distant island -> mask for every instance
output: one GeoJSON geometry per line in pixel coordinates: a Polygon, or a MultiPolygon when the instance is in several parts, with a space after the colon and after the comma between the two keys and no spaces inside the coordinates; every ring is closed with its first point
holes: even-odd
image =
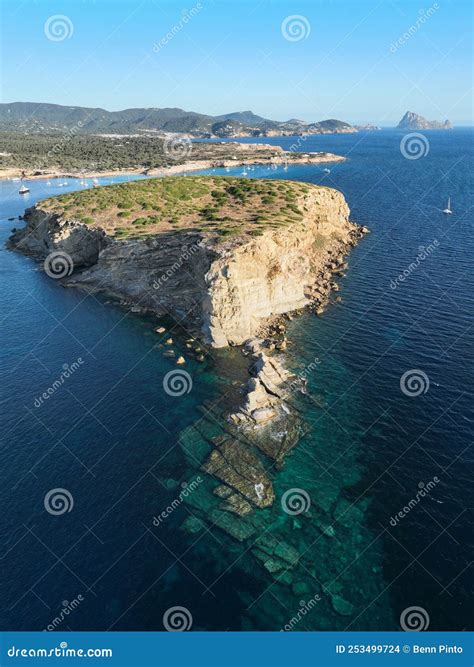
{"type": "Polygon", "coordinates": [[[408,130],[417,130],[440,129],[452,129],[453,126],[449,120],[441,121],[429,121],[422,116],[410,111],[407,111],[397,126],[397,129],[408,130]]]}
{"type": "Polygon", "coordinates": [[[173,133],[185,134],[197,138],[219,138],[253,136],[290,136],[298,134],[352,133],[358,131],[351,124],[335,119],[331,119],[310,123],[296,119],[281,122],[264,118],[255,114],[251,111],[233,112],[218,116],[186,111],[178,108],[135,108],[112,112],[99,108],[76,107],[44,103],[17,102],[13,103],[0,104],[0,131],[12,131],[30,134],[35,133],[44,133],[102,134],[143,135],[173,133]]]}

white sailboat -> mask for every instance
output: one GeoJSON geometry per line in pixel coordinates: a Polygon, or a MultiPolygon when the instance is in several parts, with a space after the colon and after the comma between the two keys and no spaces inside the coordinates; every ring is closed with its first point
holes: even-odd
{"type": "Polygon", "coordinates": [[[23,185],[22,185],[19,190],[19,194],[25,194],[29,192],[29,189],[23,185]]]}
{"type": "Polygon", "coordinates": [[[450,197],[448,199],[448,203],[446,208],[442,211],[444,214],[448,215],[452,214],[451,206],[450,197]]]}

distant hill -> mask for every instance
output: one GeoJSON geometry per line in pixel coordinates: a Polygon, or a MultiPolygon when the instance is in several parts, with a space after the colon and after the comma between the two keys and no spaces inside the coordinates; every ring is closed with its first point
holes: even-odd
{"type": "Polygon", "coordinates": [[[65,133],[84,134],[153,134],[178,133],[198,137],[209,137],[274,136],[296,134],[316,134],[338,132],[356,132],[355,128],[347,123],[333,119],[307,124],[295,119],[284,122],[270,120],[257,115],[250,111],[237,112],[216,116],[187,111],[177,108],[133,108],[112,112],[99,108],[90,108],[41,103],[18,102],[9,104],[0,104],[0,131],[11,131],[29,134],[65,133]]]}
{"type": "Polygon", "coordinates": [[[436,129],[452,129],[452,125],[449,120],[441,121],[429,121],[422,116],[410,111],[407,111],[399,123],[396,129],[411,130],[436,129]]]}

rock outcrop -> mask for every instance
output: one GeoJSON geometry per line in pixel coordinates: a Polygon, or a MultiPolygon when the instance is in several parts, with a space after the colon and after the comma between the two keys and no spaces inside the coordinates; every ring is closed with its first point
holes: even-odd
{"type": "Polygon", "coordinates": [[[14,232],[9,244],[21,252],[41,258],[45,258],[52,252],[59,251],[67,254],[72,261],[74,267],[78,268],[86,266],[91,266],[97,263],[100,252],[108,245],[108,240],[104,231],[98,228],[91,228],[87,225],[72,221],[62,220],[55,214],[47,213],[36,207],[32,207],[26,210],[24,218],[27,222],[26,228],[14,232]]]}
{"type": "Polygon", "coordinates": [[[42,259],[57,251],[66,252],[74,265],[74,274],[65,276],[63,284],[106,293],[128,301],[134,306],[158,315],[169,314],[187,326],[193,334],[204,337],[211,346],[238,345],[255,336],[268,318],[303,308],[315,299],[314,289],[327,289],[331,275],[328,265],[346,252],[360,234],[359,228],[349,222],[349,209],[342,194],[327,187],[308,186],[306,192],[298,196],[298,206],[303,215],[300,220],[274,229],[258,229],[259,236],[245,234],[234,236],[229,240],[218,239],[210,233],[183,230],[152,235],[136,240],[119,240],[106,235],[101,228],[67,219],[67,213],[52,213],[41,209],[41,203],[25,212],[26,227],[14,233],[10,241],[11,247],[42,259]]]}
{"type": "Polygon", "coordinates": [[[418,130],[441,129],[452,129],[452,125],[449,120],[441,121],[428,121],[426,118],[408,110],[398,124],[397,129],[408,130],[418,130]]]}

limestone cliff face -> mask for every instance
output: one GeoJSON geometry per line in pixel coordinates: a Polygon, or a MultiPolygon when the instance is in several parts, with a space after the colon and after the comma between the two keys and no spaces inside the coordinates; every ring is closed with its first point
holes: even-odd
{"type": "Polygon", "coordinates": [[[306,214],[302,222],[278,231],[269,232],[235,248],[228,254],[214,260],[206,276],[207,292],[203,307],[204,326],[210,339],[219,347],[228,343],[239,344],[253,336],[266,318],[301,308],[309,303],[307,290],[323,272],[329,257],[349,242],[354,227],[349,221],[349,209],[342,194],[334,190],[323,188],[310,192],[305,201],[306,214]]]}
{"type": "Polygon", "coordinates": [[[349,222],[349,210],[342,194],[334,190],[313,186],[304,196],[299,209],[305,212],[301,222],[266,231],[256,237],[245,235],[223,242],[208,233],[176,232],[147,237],[139,240],[116,240],[106,236],[103,230],[63,219],[34,207],[26,212],[27,226],[12,237],[11,246],[23,252],[44,258],[53,251],[60,250],[69,254],[77,271],[65,280],[66,284],[109,293],[160,315],[168,314],[180,321],[195,333],[201,333],[209,343],[216,347],[242,343],[256,334],[266,318],[301,308],[309,302],[311,287],[321,280],[327,284],[330,276],[327,272],[328,262],[341,256],[357,235],[357,227],[349,222]]]}

